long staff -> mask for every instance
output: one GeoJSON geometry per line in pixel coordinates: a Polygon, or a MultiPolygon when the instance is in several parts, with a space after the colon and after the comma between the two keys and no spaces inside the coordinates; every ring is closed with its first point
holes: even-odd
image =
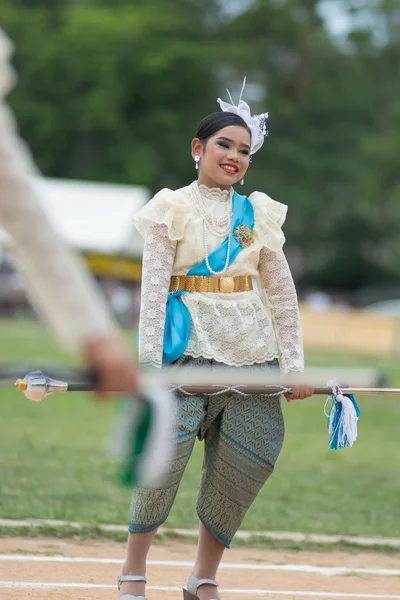
{"type": "MultiPolygon", "coordinates": [[[[232,393],[236,393],[246,397],[256,394],[268,396],[275,396],[290,393],[294,384],[303,382],[305,377],[300,374],[294,374],[277,383],[280,377],[276,371],[270,373],[257,369],[200,369],[168,368],[159,373],[154,370],[150,373],[142,375],[142,385],[143,395],[157,383],[161,386],[169,385],[169,391],[178,394],[215,396],[232,393]]],[[[353,387],[331,379],[325,386],[315,385],[314,394],[328,396],[332,402],[329,412],[325,413],[328,418],[329,445],[332,450],[352,446],[357,438],[357,422],[360,412],[354,395],[400,395],[400,388],[353,387]]],[[[89,392],[95,389],[95,379],[90,373],[80,372],[81,381],[70,382],[53,379],[45,375],[40,371],[34,371],[17,380],[14,385],[18,391],[22,391],[30,400],[39,401],[52,394],[79,391],[89,392]]],[[[160,397],[154,397],[153,401],[160,405],[160,397]]],[[[306,375],[310,381],[310,370],[306,375]]]]}
{"type": "MultiPolygon", "coordinates": [[[[145,385],[150,381],[158,380],[163,381],[169,385],[171,391],[184,394],[218,395],[230,392],[237,392],[243,395],[275,395],[290,392],[292,385],[304,381],[303,377],[282,379],[282,383],[277,383],[277,376],[245,370],[237,375],[224,368],[218,373],[199,368],[187,370],[183,369],[166,369],[159,375],[155,373],[143,374],[143,381],[145,385]]],[[[9,368],[5,374],[0,371],[0,379],[9,381],[13,375],[18,377],[14,387],[19,391],[23,391],[26,397],[31,400],[38,401],[52,394],[71,392],[89,392],[95,390],[95,377],[87,371],[76,371],[72,381],[65,381],[51,378],[40,371],[33,371],[21,377],[17,368],[13,370],[9,368]]],[[[342,394],[361,395],[380,395],[395,396],[400,395],[400,388],[364,387],[355,387],[342,384],[340,388],[342,394]]],[[[332,385],[315,386],[314,395],[332,395],[332,385]]]]}

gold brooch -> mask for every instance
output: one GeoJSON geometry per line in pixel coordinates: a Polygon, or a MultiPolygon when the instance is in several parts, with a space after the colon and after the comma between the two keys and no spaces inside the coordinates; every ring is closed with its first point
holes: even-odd
{"type": "Polygon", "coordinates": [[[247,225],[240,225],[235,229],[234,234],[238,242],[242,248],[246,248],[250,246],[254,241],[254,235],[253,231],[249,229],[247,225]]]}

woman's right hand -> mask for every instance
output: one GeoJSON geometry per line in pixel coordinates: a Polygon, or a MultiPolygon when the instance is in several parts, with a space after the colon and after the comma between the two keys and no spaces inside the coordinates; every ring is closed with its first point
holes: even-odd
{"type": "Polygon", "coordinates": [[[90,368],[96,376],[96,388],[95,392],[98,399],[104,399],[105,396],[113,393],[120,393],[133,394],[137,392],[138,384],[138,377],[137,368],[132,358],[123,343],[117,336],[108,336],[85,342],[83,346],[83,352],[84,358],[90,368]]]}
{"type": "Polygon", "coordinates": [[[291,386],[291,391],[284,394],[288,402],[295,400],[301,400],[310,397],[314,394],[315,389],[313,385],[307,384],[302,384],[298,385],[291,386]]]}

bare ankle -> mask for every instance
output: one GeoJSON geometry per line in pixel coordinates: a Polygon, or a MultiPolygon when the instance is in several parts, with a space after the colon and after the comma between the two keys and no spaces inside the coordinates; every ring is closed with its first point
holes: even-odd
{"type": "Polygon", "coordinates": [[[216,572],[200,567],[195,566],[193,569],[192,573],[196,579],[205,579],[216,580],[216,572]]]}
{"type": "Polygon", "coordinates": [[[144,564],[137,564],[127,563],[125,562],[121,570],[121,574],[125,576],[135,575],[138,576],[145,576],[146,570],[146,565],[144,564]]]}

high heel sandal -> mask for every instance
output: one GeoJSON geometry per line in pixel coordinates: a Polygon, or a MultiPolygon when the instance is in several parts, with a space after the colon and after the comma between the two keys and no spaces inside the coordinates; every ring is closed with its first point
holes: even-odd
{"type": "Polygon", "coordinates": [[[199,600],[197,594],[197,589],[202,585],[207,584],[212,585],[218,587],[217,581],[209,579],[197,579],[192,573],[189,577],[187,587],[183,587],[183,596],[184,600],[199,600]]]}
{"type": "MultiPolygon", "coordinates": [[[[118,590],[120,590],[122,583],[127,582],[136,582],[143,581],[147,583],[146,576],[122,575],[118,576],[118,590]]],[[[124,594],[119,596],[118,600],[146,600],[145,596],[139,596],[128,594],[124,594]]]]}

